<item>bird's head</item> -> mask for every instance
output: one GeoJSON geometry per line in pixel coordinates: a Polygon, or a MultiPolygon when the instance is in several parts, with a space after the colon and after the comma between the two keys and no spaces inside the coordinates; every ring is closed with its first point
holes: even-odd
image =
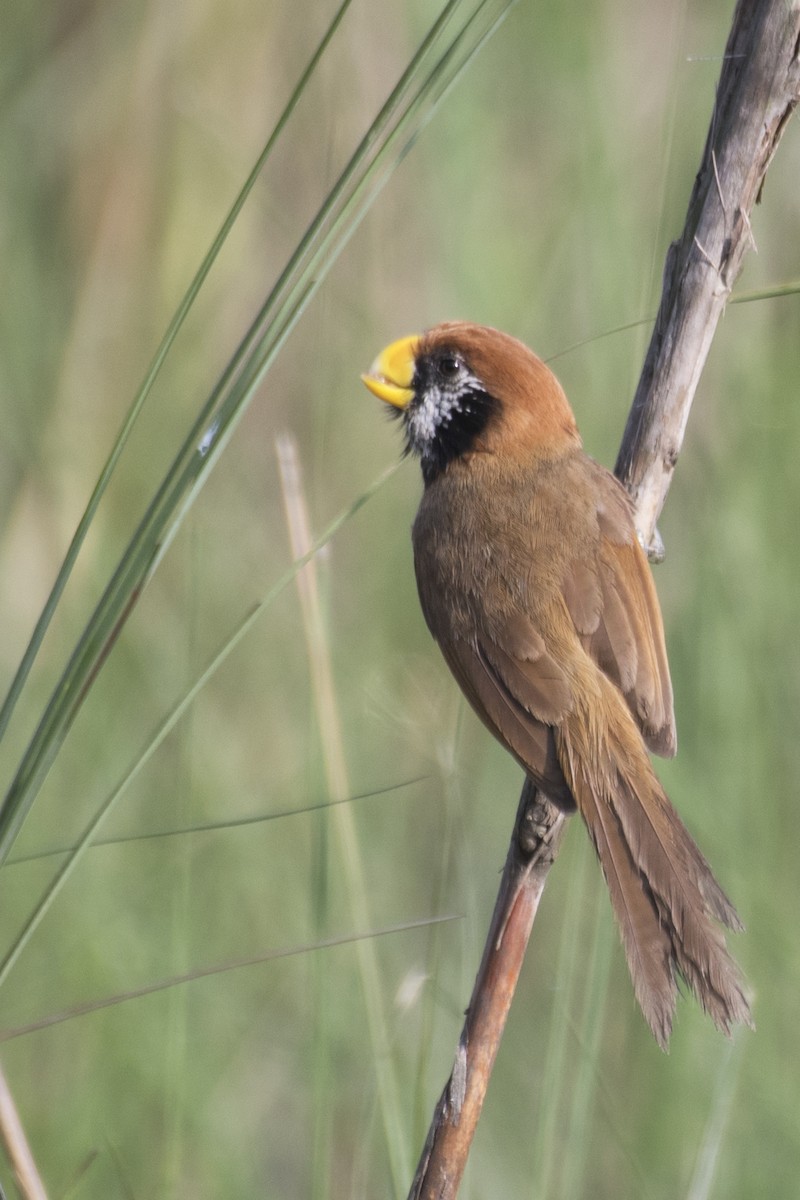
{"type": "Polygon", "coordinates": [[[494,329],[455,321],[437,326],[424,334],[402,338],[385,348],[362,379],[371,392],[387,403],[403,421],[408,451],[419,455],[426,483],[431,481],[456,460],[475,453],[500,454],[526,460],[556,457],[580,443],[574,418],[563,390],[549,368],[521,342],[494,329]]]}

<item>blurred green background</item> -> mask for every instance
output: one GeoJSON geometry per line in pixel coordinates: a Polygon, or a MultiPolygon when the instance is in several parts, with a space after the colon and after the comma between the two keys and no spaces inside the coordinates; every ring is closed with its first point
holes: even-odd
{"type": "MultiPolygon", "coordinates": [[[[409,461],[343,529],[318,564],[325,646],[332,662],[335,698],[320,717],[297,590],[285,589],[137,780],[102,833],[125,839],[89,852],[0,991],[0,1035],[73,1008],[246,957],[296,952],[145,995],[6,1040],[0,1056],[51,1197],[372,1197],[404,1193],[450,1063],[491,909],[520,787],[520,772],[465,709],[418,614],[408,535],[421,483],[409,461]],[[341,728],[340,780],[353,802],[329,810],[331,762],[321,728],[332,720],[341,728]],[[316,949],[315,944],[452,914],[455,920],[316,949]],[[224,827],[160,838],[139,835],[215,822],[224,827]],[[366,896],[360,908],[357,852],[366,896]]],[[[710,116],[733,4],[613,1],[589,5],[519,2],[392,178],[292,335],[100,676],[14,848],[17,855],[70,845],[213,650],[291,561],[274,439],[286,430],[296,437],[315,535],[399,456],[399,435],[357,379],[388,339],[458,316],[502,326],[554,360],[592,454],[612,466],[643,356],[669,241],[679,233],[710,116]]],[[[800,311],[793,297],[730,307],[717,333],[661,527],[669,558],[657,572],[674,678],[680,752],[659,774],[748,925],[734,947],[754,989],[757,1030],[726,1042],[688,1000],[681,1003],[669,1057],[658,1051],[637,1011],[600,875],[577,822],[551,876],[463,1187],[464,1197],[738,1198],[794,1196],[800,1157],[798,782],[800,778],[797,518],[800,511],[800,311]]],[[[6,13],[0,77],[0,230],[5,288],[0,313],[0,671],[9,682],[113,438],[165,326],[334,10],[334,5],[94,2],[25,3],[6,13]]],[[[77,636],[187,426],[280,268],[438,9],[431,3],[361,3],[352,5],[185,326],[102,507],[0,753],[5,787],[77,636]]],[[[740,289],[766,288],[800,278],[800,132],[791,125],[771,169],[740,289]]],[[[4,867],[0,881],[0,949],[7,948],[61,861],[56,855],[4,867]]]]}

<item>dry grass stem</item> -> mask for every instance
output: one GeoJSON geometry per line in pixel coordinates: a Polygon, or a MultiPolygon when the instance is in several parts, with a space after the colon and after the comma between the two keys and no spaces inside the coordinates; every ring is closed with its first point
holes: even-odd
{"type": "Polygon", "coordinates": [[[47,1200],[47,1193],[38,1171],[23,1128],[13,1097],[8,1086],[4,1072],[0,1069],[0,1135],[9,1159],[12,1164],[19,1189],[24,1200],[47,1200]]]}
{"type": "Polygon", "coordinates": [[[617,460],[616,473],[635,498],[639,536],[646,547],[652,548],[656,523],[663,506],[682,444],[692,402],[719,321],[748,250],[754,246],[749,213],[760,198],[767,170],[800,95],[800,3],[783,0],[739,0],[728,40],[705,148],[690,200],[683,233],[668,251],[659,312],[617,460]]]}
{"type": "MultiPolygon", "coordinates": [[[[351,794],[329,647],[322,610],[316,559],[312,558],[296,577],[307,646],[316,714],[319,728],[329,799],[335,802],[345,801],[351,794]]],[[[405,1123],[402,1119],[398,1089],[392,1066],[389,1035],[383,1005],[383,997],[375,946],[369,938],[356,941],[356,951],[377,1079],[379,1099],[393,1181],[400,1195],[408,1156],[404,1141],[405,1123]]],[[[292,553],[297,560],[310,552],[313,542],[296,442],[290,434],[282,434],[276,444],[284,503],[292,553]]],[[[363,861],[351,805],[338,802],[330,814],[346,869],[354,928],[370,928],[370,914],[363,861]]]]}

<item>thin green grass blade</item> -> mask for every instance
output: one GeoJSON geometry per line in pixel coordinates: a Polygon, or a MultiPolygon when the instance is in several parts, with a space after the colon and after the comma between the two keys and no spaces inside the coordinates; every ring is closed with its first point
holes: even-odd
{"type": "MultiPolygon", "coordinates": [[[[214,833],[315,813],[323,813],[338,805],[358,803],[365,800],[383,797],[425,780],[426,776],[419,776],[367,792],[357,793],[338,800],[327,800],[316,803],[237,818],[181,824],[160,829],[113,836],[95,838],[90,845],[92,849],[199,834],[214,833]]],[[[19,866],[72,853],[77,848],[74,844],[51,846],[24,854],[12,854],[6,861],[5,867],[19,866]]]]}
{"type": "Polygon", "coordinates": [[[694,1173],[687,1194],[687,1200],[709,1200],[714,1193],[720,1156],[730,1125],[733,1103],[743,1062],[745,1040],[737,1035],[730,1045],[718,1071],[712,1104],[700,1147],[694,1173]]]}
{"type": "Polygon", "coordinates": [[[545,1057],[538,1089],[541,1099],[533,1144],[533,1168],[531,1196],[534,1200],[544,1200],[553,1195],[559,1142],[558,1131],[563,1124],[567,1093],[572,1076],[567,1063],[569,1041],[572,1034],[570,1015],[577,1003],[578,971],[582,948],[579,932],[581,928],[581,911],[586,907],[589,854],[586,845],[577,853],[563,917],[559,951],[553,991],[559,1001],[552,1004],[545,1057]]]}
{"type": "Polygon", "coordinates": [[[747,303],[788,296],[800,293],[800,279],[783,285],[775,285],[768,288],[753,290],[736,294],[730,298],[729,304],[747,303]]]}
{"type": "Polygon", "coordinates": [[[84,1003],[26,1024],[0,1031],[0,1042],[6,1042],[79,1017],[162,991],[213,976],[281,959],[376,938],[461,919],[460,913],[449,913],[399,923],[383,928],[349,934],[285,948],[198,968],[157,981],[127,992],[84,1003]]]}
{"type": "Polygon", "coordinates": [[[5,858],[90,687],[138,599],[255,392],[295,324],[378,193],[447,92],[509,10],[513,0],[503,0],[499,14],[486,24],[490,1],[483,0],[457,33],[420,83],[416,82],[460,0],[449,0],[308,229],[194,423],[123,556],[76,647],[26,751],[0,809],[0,863],[5,858]]]}
{"type": "Polygon", "coordinates": [[[228,658],[252,628],[257,620],[311,559],[399,468],[399,464],[393,464],[331,523],[306,554],[293,563],[264,597],[248,612],[201,673],[159,724],[151,737],[113,790],[99,807],[87,826],[81,838],[52,880],[0,965],[0,988],[33,934],[93,841],[95,835],[127,789],[190,707],[197,695],[228,658]]]}
{"type": "Polygon", "coordinates": [[[460,2],[450,0],[417,51],[303,238],[199,414],[123,556],[76,647],[26,751],[0,809],[0,863],[4,860],[92,683],[143,590],[255,392],[295,324],[374,199],[450,87],[504,17],[513,0],[505,0],[498,15],[486,25],[489,0],[483,0],[430,69],[425,66],[441,34],[460,2]],[[421,83],[416,83],[424,68],[428,70],[421,83]]]}
{"type": "Polygon", "coordinates": [[[183,324],[246,201],[349,6],[352,0],[343,0],[297,83],[262,151],[223,222],[170,322],[143,379],[105,463],[71,541],[68,550],[0,710],[0,741],[4,734],[86,537],[99,505],[139,416],[183,324]]]}
{"type": "MultiPolygon", "coordinates": [[[[571,1153],[563,1161],[559,1192],[564,1197],[580,1195],[584,1188],[590,1141],[590,1132],[593,1113],[592,1102],[598,1087],[597,1065],[602,1033],[604,1028],[612,954],[615,944],[615,935],[609,925],[607,909],[598,902],[595,906],[595,926],[591,936],[592,949],[587,988],[579,1032],[579,1036],[582,1049],[569,1098],[569,1106],[565,1115],[568,1122],[567,1144],[571,1147],[571,1153]]],[[[602,885],[597,878],[594,883],[595,895],[602,885]]]]}
{"type": "MultiPolygon", "coordinates": [[[[594,335],[581,339],[546,357],[544,361],[550,363],[555,361],[587,346],[617,334],[650,325],[655,321],[655,314],[621,324],[594,335]]],[[[768,288],[734,294],[728,301],[729,305],[744,304],[800,294],[800,281],[794,281],[783,285],[775,285],[768,288]]]]}

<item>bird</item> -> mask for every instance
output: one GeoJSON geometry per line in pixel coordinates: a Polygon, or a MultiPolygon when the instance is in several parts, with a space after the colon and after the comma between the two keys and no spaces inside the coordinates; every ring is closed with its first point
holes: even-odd
{"type": "Polygon", "coordinates": [[[649,755],[673,756],[677,747],[673,697],[661,612],[649,564],[637,538],[631,499],[616,477],[586,454],[564,390],[548,366],[521,341],[496,329],[467,322],[449,322],[390,343],[361,380],[402,421],[406,453],[419,457],[424,487],[412,530],[415,575],[422,612],[450,670],[477,716],[518,762],[534,785],[563,813],[580,812],[605,875],[638,1003],[660,1047],[668,1049],[680,976],[722,1032],[752,1021],[744,977],[727,947],[722,927],[738,932],[744,926],[666,794],[649,755]]]}

